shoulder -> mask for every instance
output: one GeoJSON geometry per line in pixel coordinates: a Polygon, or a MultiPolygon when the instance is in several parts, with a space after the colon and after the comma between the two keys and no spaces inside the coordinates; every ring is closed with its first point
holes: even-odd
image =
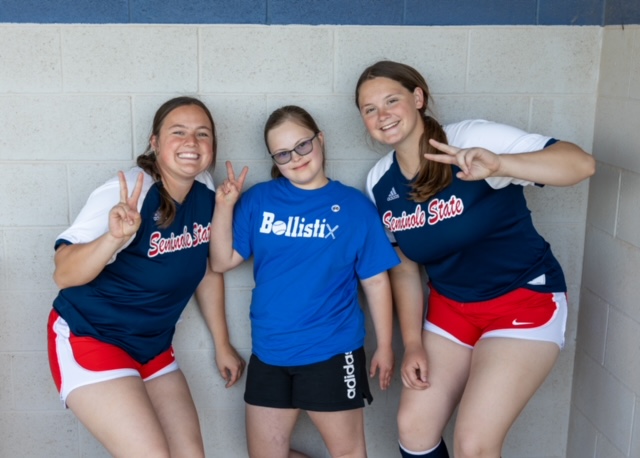
{"type": "Polygon", "coordinates": [[[205,171],[196,176],[196,181],[201,183],[205,185],[209,190],[215,191],[215,186],[213,178],[209,171],[205,171]]]}
{"type": "Polygon", "coordinates": [[[467,120],[443,126],[447,137],[448,143],[459,148],[481,147],[489,150],[497,154],[518,153],[540,150],[544,148],[551,138],[540,134],[527,132],[517,127],[481,119],[467,120]]]}
{"type": "Polygon", "coordinates": [[[391,167],[393,163],[394,157],[394,151],[391,151],[384,156],[372,167],[368,173],[366,183],[366,189],[368,197],[373,201],[375,201],[373,194],[373,189],[383,176],[388,172],[391,167]]]}

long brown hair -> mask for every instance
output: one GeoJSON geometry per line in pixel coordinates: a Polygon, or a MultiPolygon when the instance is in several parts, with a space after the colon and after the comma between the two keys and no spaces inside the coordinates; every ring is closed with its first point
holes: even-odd
{"type": "MultiPolygon", "coordinates": [[[[265,124],[264,131],[264,139],[266,147],[269,151],[268,139],[268,135],[270,131],[287,121],[291,121],[314,132],[314,135],[321,132],[312,116],[305,110],[299,106],[291,105],[287,105],[279,108],[272,112],[265,124]]],[[[283,176],[276,164],[274,163],[271,170],[271,177],[275,179],[283,176]]],[[[325,165],[324,145],[323,146],[323,153],[322,166],[324,171],[325,165]]]]}
{"type": "Polygon", "coordinates": [[[217,141],[214,120],[209,110],[204,103],[195,98],[186,96],[180,96],[169,100],[160,106],[156,112],[153,121],[151,134],[149,138],[149,143],[145,152],[137,157],[136,164],[153,178],[155,182],[160,184],[159,188],[161,197],[161,202],[158,212],[159,216],[158,225],[161,228],[166,228],[174,221],[176,214],[176,207],[174,201],[171,197],[166,189],[162,184],[162,177],[156,159],[156,153],[151,144],[151,138],[155,136],[159,136],[162,125],[167,116],[175,109],[184,106],[194,105],[200,107],[205,113],[211,123],[212,133],[212,146],[213,152],[212,167],[215,167],[217,148],[217,141]]]}
{"type": "Polygon", "coordinates": [[[361,85],[365,82],[380,77],[386,78],[396,81],[411,93],[417,88],[422,89],[424,96],[424,105],[418,109],[424,125],[424,131],[420,139],[418,152],[420,159],[420,167],[415,179],[411,186],[412,190],[408,196],[416,202],[424,202],[446,187],[451,184],[453,173],[450,165],[427,160],[422,156],[426,153],[435,154],[443,154],[428,143],[431,138],[443,143],[447,143],[447,137],[442,127],[436,119],[428,114],[428,101],[431,100],[431,95],[426,81],[418,71],[408,65],[391,61],[379,61],[364,70],[357,83],[355,93],[355,103],[359,109],[359,93],[361,85]]]}

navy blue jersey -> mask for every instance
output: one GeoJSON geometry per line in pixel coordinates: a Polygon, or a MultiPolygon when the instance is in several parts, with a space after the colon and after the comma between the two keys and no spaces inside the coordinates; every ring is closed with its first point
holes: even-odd
{"type": "MultiPolygon", "coordinates": [[[[74,335],[89,336],[121,347],[140,363],[145,363],[170,347],[176,322],[204,275],[208,258],[210,226],[215,199],[211,177],[206,173],[198,177],[205,182],[196,181],[183,203],[178,205],[175,221],[166,229],[159,228],[156,223],[160,200],[159,185],[145,174],[144,186],[138,204],[142,220],[139,230],[95,279],[86,284],[61,290],[53,305],[56,311],[65,319],[74,335]]],[[[84,243],[94,240],[108,230],[108,212],[119,200],[119,181],[115,178],[96,190],[92,195],[72,226],[58,237],[56,248],[61,244],[84,243]]],[[[128,185],[132,190],[140,169],[135,168],[125,174],[128,185]]]]}
{"type": "Polygon", "coordinates": [[[234,222],[234,248],[245,260],[253,255],[255,286],[252,297],[251,313],[253,353],[266,363],[279,366],[302,365],[324,361],[337,354],[355,350],[363,345],[365,336],[364,317],[358,301],[358,280],[370,278],[396,265],[400,260],[389,244],[372,203],[358,190],[334,181],[319,189],[307,190],[297,188],[284,178],[255,185],[244,194],[235,209],[234,222]]]}
{"type": "MultiPolygon", "coordinates": [[[[548,244],[534,228],[521,185],[532,184],[507,178],[493,178],[477,181],[461,181],[454,175],[460,170],[454,167],[453,182],[426,202],[418,203],[409,199],[410,181],[403,177],[393,151],[379,161],[369,173],[367,187],[370,195],[375,202],[381,219],[393,239],[409,259],[425,266],[429,279],[438,292],[459,302],[473,302],[493,299],[521,287],[543,292],[560,292],[566,289],[563,273],[548,244]]],[[[482,147],[500,154],[518,153],[538,150],[554,140],[539,135],[529,134],[513,128],[483,121],[467,121],[445,127],[449,144],[463,148],[474,146],[482,147]]]]}

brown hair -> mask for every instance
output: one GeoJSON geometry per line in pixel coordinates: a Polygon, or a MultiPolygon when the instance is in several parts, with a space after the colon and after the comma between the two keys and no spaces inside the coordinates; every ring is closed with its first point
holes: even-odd
{"type": "Polygon", "coordinates": [[[161,228],[166,228],[175,220],[176,208],[174,201],[171,197],[166,189],[162,184],[162,177],[156,161],[156,154],[151,144],[151,138],[155,136],[159,136],[162,125],[167,116],[175,109],[184,106],[194,105],[200,107],[205,113],[211,123],[212,133],[212,144],[213,154],[212,165],[215,166],[217,147],[217,143],[215,127],[212,115],[204,103],[195,98],[186,96],[181,96],[169,100],[160,106],[156,112],[153,121],[151,134],[149,138],[149,143],[145,152],[137,157],[136,164],[153,178],[155,182],[160,184],[159,188],[161,197],[161,202],[158,212],[160,217],[157,224],[161,228]]]}
{"type": "MultiPolygon", "coordinates": [[[[275,128],[287,121],[291,121],[303,127],[307,128],[317,134],[321,132],[312,116],[305,110],[299,106],[290,105],[279,108],[272,112],[265,124],[264,131],[264,141],[269,151],[268,138],[268,133],[275,128]]],[[[271,170],[271,177],[275,179],[283,176],[276,164],[274,163],[271,170]]],[[[323,150],[323,161],[322,165],[324,171],[325,165],[325,156],[323,150]]]]}
{"type": "Polygon", "coordinates": [[[450,165],[427,160],[422,156],[426,153],[435,154],[444,154],[430,145],[428,140],[432,138],[439,142],[447,143],[446,133],[436,119],[427,114],[427,105],[431,97],[427,83],[420,73],[408,65],[391,61],[379,61],[364,70],[357,83],[355,93],[355,103],[359,109],[359,93],[361,85],[365,82],[380,77],[386,78],[396,81],[409,91],[413,93],[416,88],[420,88],[424,94],[424,105],[418,109],[424,125],[424,131],[420,139],[418,152],[420,159],[420,167],[412,186],[412,190],[409,197],[416,202],[424,202],[446,187],[451,183],[453,174],[450,165]]]}

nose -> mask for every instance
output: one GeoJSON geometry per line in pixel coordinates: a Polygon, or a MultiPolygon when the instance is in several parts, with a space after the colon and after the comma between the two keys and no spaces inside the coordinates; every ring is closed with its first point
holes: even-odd
{"type": "Polygon", "coordinates": [[[186,144],[190,144],[192,145],[197,143],[197,138],[195,134],[196,133],[187,133],[185,137],[185,142],[186,144]]]}

